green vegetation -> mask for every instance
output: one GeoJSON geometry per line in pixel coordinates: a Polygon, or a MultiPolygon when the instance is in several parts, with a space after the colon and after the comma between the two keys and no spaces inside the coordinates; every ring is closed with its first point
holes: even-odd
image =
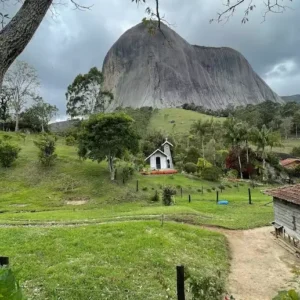
{"type": "Polygon", "coordinates": [[[34,300],[55,299],[73,300],[94,299],[165,299],[168,294],[175,299],[176,285],[175,264],[183,264],[189,267],[189,272],[196,277],[207,276],[216,276],[221,272],[223,283],[229,268],[228,253],[225,237],[220,234],[186,225],[166,223],[162,226],[159,221],[108,224],[97,226],[62,228],[17,228],[1,229],[0,239],[6,241],[0,245],[0,252],[10,256],[12,263],[12,268],[18,271],[18,278],[22,282],[24,293],[34,300]]]}

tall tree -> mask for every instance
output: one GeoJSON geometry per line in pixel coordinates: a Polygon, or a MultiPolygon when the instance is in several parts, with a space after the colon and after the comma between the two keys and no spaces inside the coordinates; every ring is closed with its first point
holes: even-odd
{"type": "Polygon", "coordinates": [[[45,102],[43,98],[39,96],[36,96],[34,100],[35,104],[33,105],[31,109],[33,114],[39,119],[41,126],[41,132],[45,132],[45,127],[50,121],[53,117],[57,115],[59,109],[55,106],[45,102]]]}
{"type": "Polygon", "coordinates": [[[100,112],[102,113],[106,112],[107,109],[113,99],[113,94],[107,91],[102,91],[103,76],[102,72],[95,67],[90,69],[88,73],[83,75],[79,74],[68,88],[66,95],[67,103],[67,113],[72,117],[81,116],[85,116],[100,112]]]}
{"type": "Polygon", "coordinates": [[[299,109],[294,113],[293,118],[293,123],[295,127],[296,138],[298,138],[298,131],[300,124],[300,111],[299,109]]]}
{"type": "Polygon", "coordinates": [[[85,159],[88,158],[100,162],[107,159],[111,177],[111,181],[115,179],[115,158],[121,158],[126,150],[135,153],[138,151],[138,141],[139,139],[132,125],[134,121],[128,116],[122,113],[115,113],[113,114],[104,114],[92,115],[88,120],[83,123],[82,131],[79,137],[79,156],[85,159]]]}
{"type": "Polygon", "coordinates": [[[209,121],[204,121],[201,119],[197,120],[199,121],[194,122],[191,126],[191,133],[197,135],[200,141],[202,152],[202,158],[205,159],[205,150],[204,145],[205,137],[206,137],[208,133],[210,128],[210,124],[209,121]]]}
{"type": "Polygon", "coordinates": [[[246,131],[244,124],[240,122],[233,118],[230,118],[225,121],[223,125],[225,130],[225,134],[224,136],[226,141],[231,144],[232,149],[236,149],[238,159],[240,175],[240,178],[243,179],[243,169],[241,159],[241,143],[246,140],[245,139],[246,131]]]}
{"type": "Polygon", "coordinates": [[[35,94],[37,88],[39,84],[38,77],[35,69],[24,61],[17,60],[16,62],[7,73],[5,77],[5,83],[12,92],[11,106],[14,112],[15,121],[16,123],[15,127],[15,131],[19,131],[19,117],[21,112],[25,107],[29,100],[33,98],[35,94]]]}
{"type": "Polygon", "coordinates": [[[285,137],[285,139],[288,139],[288,135],[290,134],[292,128],[293,122],[293,118],[291,117],[287,117],[283,119],[280,128],[285,137]]]}
{"type": "MultiPolygon", "coordinates": [[[[271,130],[266,127],[264,124],[260,130],[257,128],[253,128],[252,132],[253,140],[254,144],[257,146],[257,150],[262,152],[261,153],[263,162],[263,180],[266,180],[266,171],[265,173],[266,165],[266,150],[267,146],[270,146],[275,143],[276,136],[271,130]]],[[[278,139],[278,134],[277,137],[278,139]]]]}
{"type": "Polygon", "coordinates": [[[13,94],[11,89],[10,89],[5,86],[4,85],[0,91],[0,121],[2,122],[3,128],[2,128],[4,131],[6,120],[10,117],[9,110],[9,106],[12,99],[13,94]]]}

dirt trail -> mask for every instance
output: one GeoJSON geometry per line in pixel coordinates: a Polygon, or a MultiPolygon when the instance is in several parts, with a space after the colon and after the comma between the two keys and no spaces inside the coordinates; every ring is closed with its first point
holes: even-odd
{"type": "Polygon", "coordinates": [[[218,230],[226,235],[228,239],[231,251],[232,258],[231,263],[231,272],[229,275],[229,290],[236,300],[269,300],[273,298],[279,290],[292,287],[299,288],[299,274],[297,277],[293,271],[300,269],[300,259],[299,259],[279,245],[275,238],[271,233],[273,227],[265,227],[256,229],[240,231],[218,230]]]}

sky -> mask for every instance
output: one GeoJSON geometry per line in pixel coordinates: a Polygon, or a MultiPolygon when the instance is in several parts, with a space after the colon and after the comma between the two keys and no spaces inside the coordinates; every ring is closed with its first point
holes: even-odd
{"type": "MultiPolygon", "coordinates": [[[[275,92],[282,96],[287,95],[300,94],[300,35],[298,31],[300,27],[300,1],[283,0],[291,7],[283,14],[268,14],[264,23],[263,16],[265,8],[262,0],[252,0],[257,6],[253,13],[249,17],[249,22],[245,24],[241,23],[244,7],[240,7],[227,23],[209,23],[210,19],[216,17],[217,12],[221,11],[224,7],[221,0],[161,0],[161,13],[174,30],[190,43],[205,46],[225,46],[233,48],[241,52],[260,76],[266,81],[275,92]]],[[[95,66],[101,69],[105,55],[117,39],[127,30],[141,21],[145,14],[145,7],[154,5],[154,0],[148,0],[147,4],[142,4],[138,6],[130,0],[76,0],[85,5],[93,5],[91,9],[87,11],[74,10],[72,4],[55,6],[56,13],[49,11],[30,43],[19,58],[31,64],[37,71],[41,82],[40,91],[46,102],[56,105],[60,111],[59,119],[65,119],[65,109],[66,105],[65,94],[68,86],[79,73],[86,73],[90,68],[95,66]]],[[[15,6],[9,10],[18,10],[15,6]]],[[[71,0],[63,0],[67,3],[71,0]]]]}

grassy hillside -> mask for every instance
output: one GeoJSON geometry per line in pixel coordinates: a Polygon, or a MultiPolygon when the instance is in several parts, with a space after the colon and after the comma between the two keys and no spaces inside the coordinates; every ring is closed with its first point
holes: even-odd
{"type": "Polygon", "coordinates": [[[162,109],[157,111],[150,120],[149,131],[154,130],[161,131],[166,134],[184,134],[188,133],[192,124],[196,121],[200,119],[209,120],[212,118],[221,121],[225,118],[217,118],[207,115],[188,110],[181,109],[177,108],[170,108],[168,109],[162,109]]]}

